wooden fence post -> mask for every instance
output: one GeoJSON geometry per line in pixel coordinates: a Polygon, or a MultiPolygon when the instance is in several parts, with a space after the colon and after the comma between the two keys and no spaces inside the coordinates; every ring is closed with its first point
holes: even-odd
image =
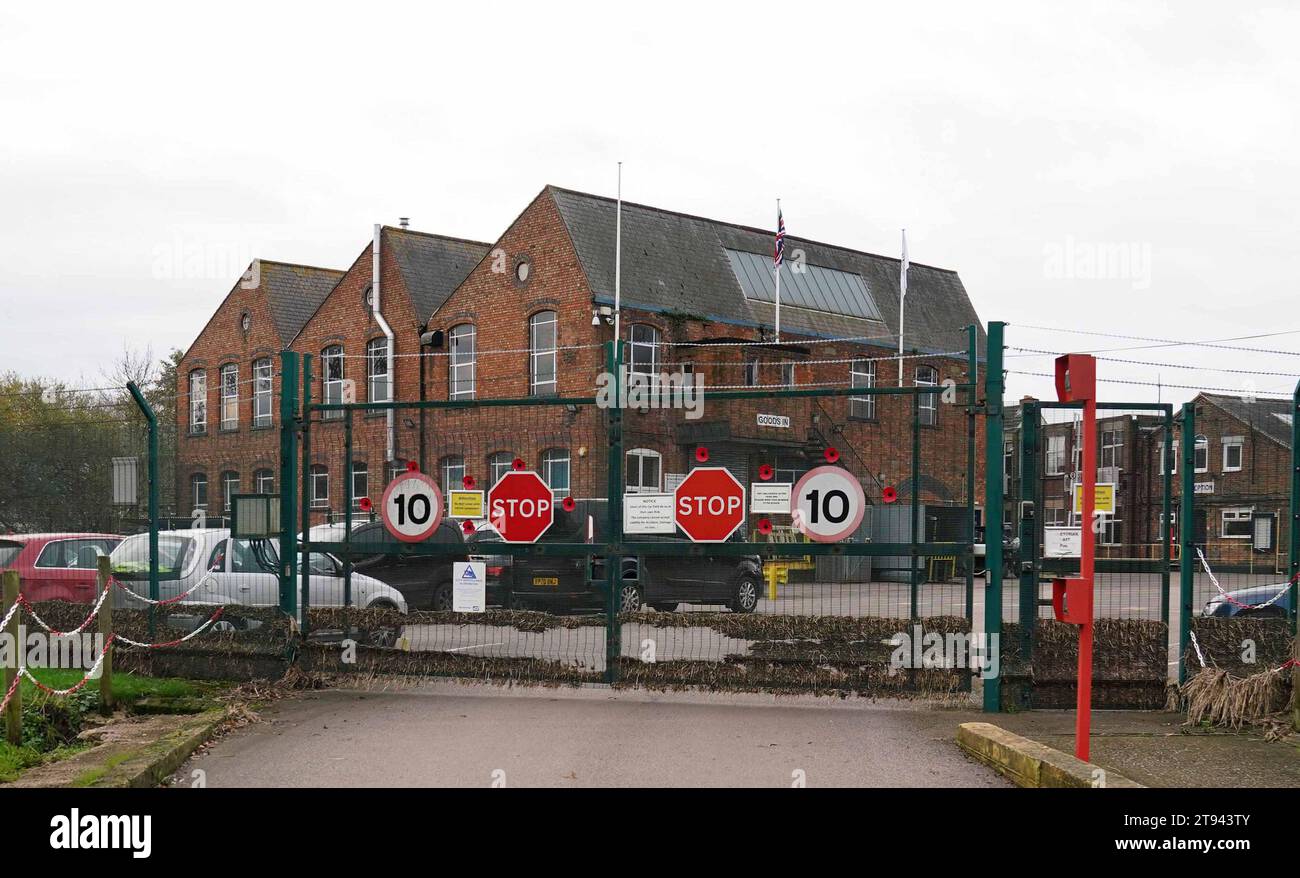
{"type": "Polygon", "coordinates": [[[105,715],[111,714],[114,704],[112,680],[113,660],[109,643],[113,630],[112,618],[113,596],[107,593],[111,587],[111,568],[109,556],[101,555],[98,559],[98,576],[99,594],[104,595],[98,618],[98,631],[105,648],[99,681],[100,703],[100,712],[105,715]]]}
{"type": "MultiPolygon", "coordinates": [[[[12,667],[7,662],[3,669],[3,688],[0,692],[1,699],[19,675],[20,657],[25,645],[19,642],[20,612],[15,612],[5,630],[10,639],[12,650],[12,667]]],[[[5,716],[6,736],[7,741],[16,746],[22,745],[22,718],[21,683],[19,683],[7,707],[5,716]]],[[[3,598],[0,602],[0,618],[9,613],[10,609],[17,603],[20,585],[18,572],[10,570],[2,574],[3,598]]]]}

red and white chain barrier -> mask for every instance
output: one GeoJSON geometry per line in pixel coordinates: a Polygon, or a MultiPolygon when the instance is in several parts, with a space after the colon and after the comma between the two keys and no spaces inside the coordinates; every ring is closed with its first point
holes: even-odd
{"type": "Polygon", "coordinates": [[[225,608],[221,607],[203,624],[185,636],[169,642],[150,644],[137,642],[120,635],[114,635],[115,639],[132,647],[148,649],[157,649],[173,647],[186,642],[201,634],[218,620],[223,613],[225,608]]]}
{"type": "Polygon", "coordinates": [[[6,628],[14,615],[18,610],[21,604],[21,601],[15,601],[15,602],[0,622],[0,630],[6,628]]]}
{"type": "Polygon", "coordinates": [[[76,628],[67,632],[60,631],[53,628],[41,618],[26,597],[20,593],[15,604],[15,608],[20,604],[39,625],[56,638],[75,636],[83,632],[97,616],[110,592],[109,589],[104,589],[86,619],[76,628]]]}
{"type": "Polygon", "coordinates": [[[13,681],[0,703],[0,714],[8,707],[9,702],[18,688],[22,679],[22,674],[15,675],[13,681]]]}
{"type": "Polygon", "coordinates": [[[26,666],[21,667],[19,671],[21,676],[27,679],[40,690],[55,696],[66,696],[74,693],[83,688],[88,681],[98,677],[104,661],[115,639],[115,635],[110,635],[103,648],[97,660],[81,681],[69,688],[60,690],[50,687],[36,679],[30,672],[26,666]]]}
{"type": "Polygon", "coordinates": [[[117,580],[113,580],[126,594],[143,603],[155,606],[165,606],[183,601],[207,582],[212,577],[205,575],[192,587],[185,592],[170,598],[158,600],[154,600],[139,594],[126,586],[124,582],[117,580]]]}
{"type": "Polygon", "coordinates": [[[1214,586],[1223,600],[1241,609],[1250,610],[1262,609],[1271,606],[1283,597],[1287,592],[1288,588],[1300,575],[1298,574],[1281,587],[1278,593],[1269,600],[1259,604],[1251,605],[1243,603],[1233,598],[1222,588],[1210,567],[1202,550],[1197,548],[1197,554],[1203,568],[1214,586]]]}
{"type": "MultiPolygon", "coordinates": [[[[1194,648],[1202,670],[1208,667],[1205,656],[1193,630],[1189,630],[1189,634],[1191,642],[1194,648]]],[[[1287,661],[1278,667],[1261,673],[1280,673],[1294,666],[1300,666],[1300,660],[1293,658],[1287,661]]]]}

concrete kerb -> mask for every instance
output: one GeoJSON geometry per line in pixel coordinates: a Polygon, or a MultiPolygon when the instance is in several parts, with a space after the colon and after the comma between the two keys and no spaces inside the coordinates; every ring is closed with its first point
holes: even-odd
{"type": "Polygon", "coordinates": [[[958,727],[957,744],[967,754],[994,769],[1020,787],[1035,788],[1137,788],[1144,786],[1121,775],[988,723],[971,721],[958,727]]]}

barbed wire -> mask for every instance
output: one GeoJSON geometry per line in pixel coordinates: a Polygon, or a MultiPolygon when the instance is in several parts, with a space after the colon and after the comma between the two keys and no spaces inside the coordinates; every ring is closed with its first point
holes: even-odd
{"type": "Polygon", "coordinates": [[[1179,340],[1154,337],[1138,336],[1069,328],[1015,324],[1018,328],[1041,331],[1112,338],[1136,341],[1148,342],[1152,344],[1080,351],[1074,353],[1102,353],[1162,347],[1184,346],[1203,347],[1289,356],[1300,356],[1300,352],[1222,344],[1226,342],[1239,341],[1275,337],[1300,333],[1299,329],[1197,341],[1179,340]]]}
{"type": "MultiPolygon", "coordinates": [[[[1241,387],[1233,388],[1207,387],[1159,382],[1148,382],[1132,380],[1097,378],[1098,383],[1119,384],[1157,388],[1180,389],[1237,395],[1242,395],[1248,392],[1253,395],[1264,395],[1285,398],[1290,396],[1290,391],[1271,391],[1250,389],[1241,387]]],[[[1008,374],[1055,379],[1055,375],[1050,373],[1006,370],[1008,374]]]]}
{"type": "MultiPolygon", "coordinates": [[[[1292,373],[1179,364],[1100,356],[1095,359],[1101,361],[1164,368],[1227,373],[1271,377],[1300,378],[1300,374],[1292,373]]],[[[1069,353],[1042,349],[1007,346],[1007,350],[1024,352],[1024,356],[1034,357],[1045,356],[1062,356],[1069,353]]]]}

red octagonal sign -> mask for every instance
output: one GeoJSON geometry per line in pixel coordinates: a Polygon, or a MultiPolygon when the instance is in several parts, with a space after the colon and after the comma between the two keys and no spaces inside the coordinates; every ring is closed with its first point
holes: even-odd
{"type": "Polygon", "coordinates": [[[534,543],[551,527],[554,520],[554,507],[552,491],[537,473],[530,471],[513,471],[505,474],[487,493],[489,525],[508,543],[534,543]]]}
{"type": "Polygon", "coordinates": [[[676,524],[695,542],[724,542],[744,523],[746,515],[745,487],[724,467],[701,467],[692,470],[677,487],[674,493],[674,512],[676,524]]]}

